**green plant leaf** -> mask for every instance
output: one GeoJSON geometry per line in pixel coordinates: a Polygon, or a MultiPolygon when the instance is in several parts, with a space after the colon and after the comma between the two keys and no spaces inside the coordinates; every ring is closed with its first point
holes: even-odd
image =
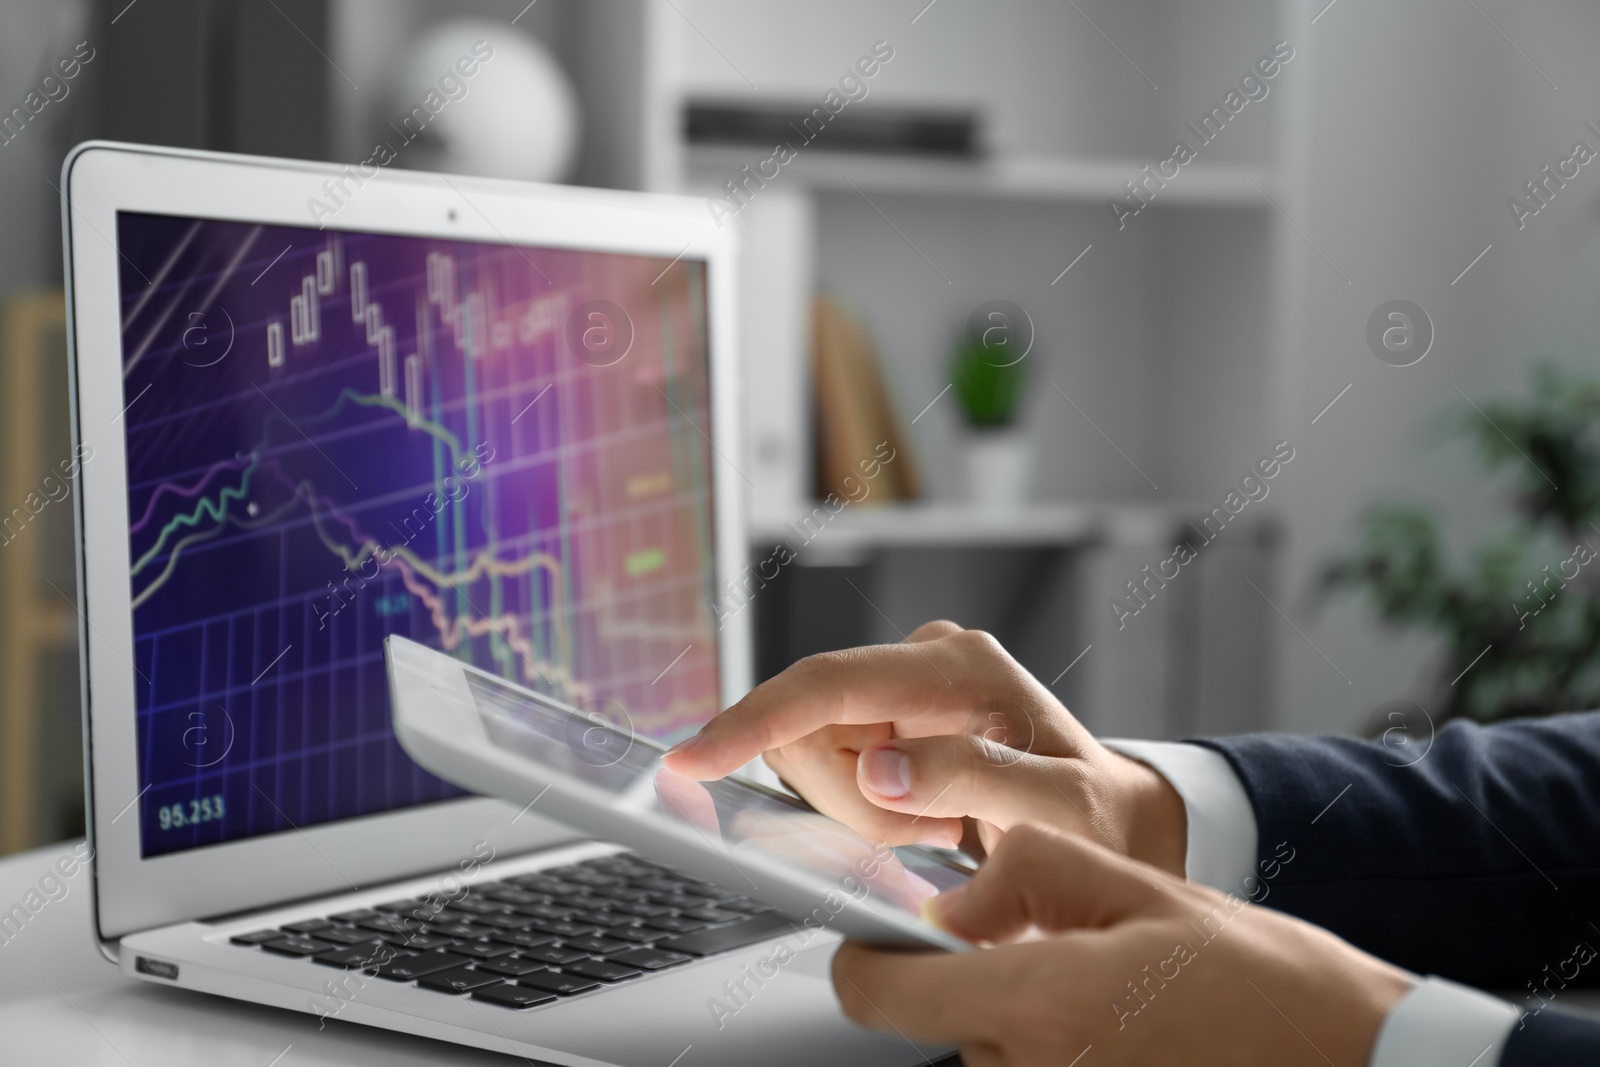
{"type": "Polygon", "coordinates": [[[952,384],[955,395],[969,424],[978,428],[1003,428],[1015,422],[1026,381],[1026,360],[1016,360],[1005,346],[987,346],[974,337],[966,337],[957,345],[952,358],[952,384]]]}

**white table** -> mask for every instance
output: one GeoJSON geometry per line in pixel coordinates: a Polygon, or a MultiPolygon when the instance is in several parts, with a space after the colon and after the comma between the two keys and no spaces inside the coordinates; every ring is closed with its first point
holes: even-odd
{"type": "MultiPolygon", "coordinates": [[[[91,934],[88,883],[83,872],[69,881],[67,895],[46,905],[13,939],[0,945],[0,1056],[6,1063],[82,1067],[357,1067],[380,1064],[391,1067],[448,1063],[455,1067],[503,1067],[525,1060],[334,1020],[321,1030],[313,1015],[255,1006],[235,1000],[126,980],[100,953],[91,934]]],[[[77,842],[64,843],[0,860],[0,912],[19,902],[57,858],[68,853],[77,842]]],[[[1600,1015],[1600,990],[1564,990],[1556,1000],[1558,1007],[1600,1015]]],[[[1520,993],[1509,997],[1521,1007],[1520,993]]]]}

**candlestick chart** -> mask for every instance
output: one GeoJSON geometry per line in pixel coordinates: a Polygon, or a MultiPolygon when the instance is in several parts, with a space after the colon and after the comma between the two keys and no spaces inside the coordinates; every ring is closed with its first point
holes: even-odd
{"type": "Polygon", "coordinates": [[[392,736],[381,641],[397,632],[663,741],[683,736],[717,711],[718,679],[713,620],[712,492],[705,264],[701,261],[122,213],[117,220],[121,283],[130,588],[144,856],[447,799],[461,792],[414,765],[392,736]]]}

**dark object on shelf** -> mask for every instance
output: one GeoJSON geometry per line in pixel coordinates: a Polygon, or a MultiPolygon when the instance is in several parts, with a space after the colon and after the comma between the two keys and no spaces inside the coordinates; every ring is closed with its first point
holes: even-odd
{"type": "MultiPolygon", "coordinates": [[[[1383,621],[1440,636],[1447,650],[1436,681],[1437,700],[1429,711],[1435,724],[1460,716],[1482,721],[1594,708],[1600,700],[1600,536],[1600,383],[1545,366],[1534,369],[1532,398],[1489,401],[1450,413],[1455,433],[1474,438],[1490,472],[1507,467],[1516,480],[1515,513],[1513,527],[1478,548],[1469,567],[1452,567],[1430,508],[1403,501],[1377,506],[1364,517],[1361,547],[1324,563],[1320,586],[1325,591],[1365,591],[1383,621]]],[[[1386,732],[1386,720],[1373,723],[1373,732],[1386,732]]]]}
{"type": "MultiPolygon", "coordinates": [[[[864,613],[871,611],[858,590],[871,588],[871,565],[864,561],[854,565],[786,566],[754,596],[753,602],[742,609],[756,611],[757,657],[757,681],[764,681],[809,655],[867,644],[873,637],[864,613]]],[[[772,558],[772,546],[763,544],[751,552],[751,569],[759,571],[761,559],[772,558]]]]}
{"type": "Polygon", "coordinates": [[[813,150],[970,160],[978,157],[978,121],[974,113],[871,109],[851,107],[833,115],[818,106],[828,118],[820,129],[810,104],[759,106],[740,104],[689,103],[685,111],[686,140],[692,145],[747,146],[769,150],[782,143],[798,151],[813,150]]]}

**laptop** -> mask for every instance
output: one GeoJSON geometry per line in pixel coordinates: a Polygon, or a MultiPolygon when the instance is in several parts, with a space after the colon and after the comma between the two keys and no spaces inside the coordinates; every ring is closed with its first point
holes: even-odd
{"type": "Polygon", "coordinates": [[[840,1015],[828,979],[832,934],[800,943],[787,917],[737,892],[542,821],[536,810],[463,793],[410,761],[391,729],[382,642],[395,633],[664,743],[686,736],[750,685],[748,615],[712,616],[711,603],[744,564],[732,234],[715,226],[698,201],[94,142],[75,148],[63,166],[63,218],[72,328],[73,436],[79,462],[79,606],[95,937],[127,977],[305,1012],[307,1027],[356,1022],[563,1065],[918,1064],[947,1052],[856,1028],[840,1015]]]}

